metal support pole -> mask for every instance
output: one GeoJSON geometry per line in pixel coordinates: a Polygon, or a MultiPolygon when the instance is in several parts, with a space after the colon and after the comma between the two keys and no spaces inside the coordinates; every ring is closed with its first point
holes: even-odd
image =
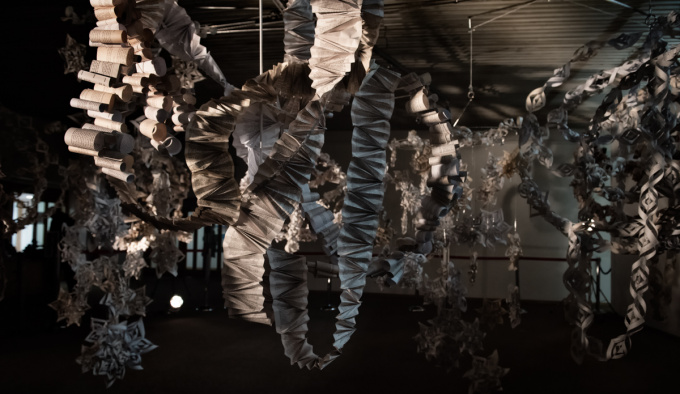
{"type": "Polygon", "coordinates": [[[516,266],[515,275],[515,285],[517,286],[518,290],[518,298],[520,298],[520,259],[518,258],[516,266]]]}
{"type": "MultiPolygon", "coordinates": [[[[263,13],[263,1],[259,0],[259,76],[263,73],[263,13]]],[[[262,143],[263,121],[263,117],[264,105],[260,103],[260,135],[259,148],[262,149],[262,143]]]]}
{"type": "Polygon", "coordinates": [[[596,293],[595,297],[596,301],[596,312],[599,313],[600,311],[600,303],[601,281],[601,258],[598,257],[593,259],[595,261],[596,265],[596,293]]]}
{"type": "Polygon", "coordinates": [[[336,311],[337,309],[331,302],[331,296],[332,284],[330,276],[327,280],[327,292],[326,290],[327,301],[326,305],[322,308],[322,310],[327,311],[336,311]]]}

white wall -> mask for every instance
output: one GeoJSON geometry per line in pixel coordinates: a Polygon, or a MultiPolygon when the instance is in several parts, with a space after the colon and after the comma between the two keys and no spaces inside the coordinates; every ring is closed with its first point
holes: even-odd
{"type": "MultiPolygon", "coordinates": [[[[506,222],[512,225],[516,219],[522,241],[523,255],[529,257],[565,258],[567,249],[567,238],[540,217],[530,218],[528,205],[517,193],[519,177],[506,181],[504,189],[498,194],[498,205],[503,207],[506,222]]],[[[520,286],[521,298],[525,300],[560,301],[568,294],[562,282],[562,275],[566,268],[566,262],[520,261],[520,286]]],[[[507,285],[515,282],[515,274],[507,269],[507,261],[489,261],[479,260],[476,284],[468,286],[470,297],[504,298],[507,293],[507,285]]],[[[534,176],[539,185],[546,190],[550,190],[549,199],[555,211],[573,221],[577,220],[577,205],[567,179],[558,178],[542,167],[536,167],[534,176]]],[[[461,156],[474,180],[480,180],[480,170],[486,161],[488,152],[501,157],[504,149],[513,150],[517,143],[517,137],[511,137],[504,146],[461,148],[461,156]]],[[[324,149],[346,168],[350,158],[350,132],[328,132],[324,149]]],[[[553,135],[549,144],[555,155],[555,165],[572,160],[575,145],[564,141],[560,135],[553,135]]],[[[384,205],[393,221],[393,226],[399,233],[401,212],[399,196],[392,187],[388,187],[384,205]]],[[[505,245],[499,245],[493,251],[475,247],[480,257],[489,256],[505,256],[505,245]]],[[[451,245],[451,256],[470,256],[471,250],[466,246],[451,245]]],[[[325,290],[326,280],[310,278],[310,288],[314,290],[325,290]]],[[[467,275],[469,260],[455,259],[454,263],[467,275]]],[[[610,288],[609,277],[602,275],[602,289],[609,298],[610,288]]],[[[408,163],[408,154],[400,154],[397,167],[404,168],[408,163]]],[[[386,289],[385,292],[401,294],[413,294],[412,289],[386,289]]],[[[426,268],[433,275],[439,264],[439,259],[433,259],[426,268]]],[[[608,270],[610,266],[609,253],[600,256],[603,260],[603,269],[608,270]]],[[[300,252],[310,251],[319,252],[318,246],[304,245],[300,252]]],[[[380,291],[369,278],[366,292],[380,291]]],[[[407,132],[397,132],[392,135],[403,139],[407,132]]],[[[339,284],[337,278],[333,282],[333,289],[337,291],[339,284]]]]}

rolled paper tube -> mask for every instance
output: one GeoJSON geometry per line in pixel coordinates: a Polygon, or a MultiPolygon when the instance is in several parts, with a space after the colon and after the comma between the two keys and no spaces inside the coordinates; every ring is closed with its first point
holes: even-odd
{"type": "Polygon", "coordinates": [[[189,93],[185,93],[183,96],[183,100],[188,104],[193,105],[196,103],[196,99],[193,95],[189,93]]]}
{"type": "Polygon", "coordinates": [[[413,97],[406,103],[406,108],[407,112],[411,113],[415,113],[422,112],[428,110],[430,106],[429,101],[427,97],[424,92],[424,89],[420,89],[419,91],[415,93],[413,97]]]}
{"type": "Polygon", "coordinates": [[[115,95],[109,93],[97,91],[93,89],[84,89],[80,95],[80,99],[85,100],[97,102],[105,104],[108,104],[108,108],[112,109],[113,105],[115,102],[115,95]]]}
{"type": "Polygon", "coordinates": [[[185,105],[173,106],[173,113],[180,113],[191,112],[195,112],[196,110],[188,105],[184,104],[185,105]]]}
{"type": "Polygon", "coordinates": [[[144,109],[144,113],[147,118],[156,120],[157,121],[162,123],[166,121],[168,117],[168,112],[160,108],[158,108],[150,106],[145,106],[144,109]]]}
{"type": "Polygon", "coordinates": [[[118,101],[117,101],[114,106],[114,110],[120,111],[120,112],[124,114],[126,113],[135,111],[137,107],[137,104],[132,100],[128,102],[118,101]]]}
{"type": "Polygon", "coordinates": [[[95,157],[100,156],[102,151],[97,151],[86,149],[81,148],[73,146],[68,146],[68,150],[71,152],[84,155],[91,156],[95,157]]]}
{"type": "Polygon", "coordinates": [[[142,61],[148,61],[153,59],[154,57],[153,52],[148,48],[141,48],[143,49],[135,50],[135,54],[136,54],[142,57],[142,61]]]}
{"type": "Polygon", "coordinates": [[[125,163],[125,168],[130,171],[133,167],[134,162],[134,158],[130,155],[126,154],[121,154],[120,152],[108,150],[101,150],[99,156],[99,157],[106,158],[117,161],[125,163]]]}
{"type": "Polygon", "coordinates": [[[168,86],[168,91],[175,92],[181,89],[181,81],[177,75],[173,74],[166,75],[164,79],[164,84],[168,86]]]}
{"type": "MultiPolygon", "coordinates": [[[[98,26],[94,29],[91,31],[122,31],[126,33],[126,38],[125,42],[127,42],[127,29],[124,24],[119,23],[115,23],[117,24],[107,24],[102,26],[98,26]]],[[[106,41],[101,41],[97,40],[97,42],[104,42],[106,41]]],[[[124,42],[118,42],[120,43],[115,43],[117,44],[121,44],[124,42]]],[[[93,41],[91,37],[90,35],[90,41],[93,41]]]]}
{"type": "Polygon", "coordinates": [[[105,104],[76,98],[72,98],[70,102],[70,106],[74,108],[82,109],[87,110],[92,110],[102,112],[100,111],[105,111],[109,108],[108,104],[105,104]]]}
{"type": "Polygon", "coordinates": [[[125,171],[126,167],[125,163],[121,160],[118,160],[105,157],[95,157],[94,159],[95,165],[103,168],[107,168],[120,171],[125,171]]]}
{"type": "Polygon", "coordinates": [[[99,74],[113,78],[117,78],[120,74],[120,64],[116,63],[96,60],[92,60],[90,67],[90,72],[93,73],[99,74]]]}
{"type": "Polygon", "coordinates": [[[429,177],[427,181],[427,186],[431,187],[435,185],[451,185],[456,181],[461,181],[458,179],[453,179],[456,177],[452,177],[445,176],[437,178],[433,177],[429,177]]]}
{"type": "Polygon", "coordinates": [[[125,84],[121,86],[114,88],[102,85],[96,84],[94,86],[94,90],[109,93],[114,94],[121,100],[128,103],[132,98],[133,92],[132,88],[129,84],[125,84]]]}
{"type": "Polygon", "coordinates": [[[103,27],[113,25],[120,25],[118,18],[110,18],[112,19],[101,20],[96,22],[96,25],[99,27],[103,27]]]}
{"type": "Polygon", "coordinates": [[[107,168],[102,168],[102,172],[105,174],[129,183],[133,182],[135,178],[134,174],[124,172],[113,169],[107,168]]]}
{"type": "Polygon", "coordinates": [[[147,28],[144,28],[140,37],[141,41],[143,42],[148,46],[149,46],[153,43],[154,39],[154,35],[153,31],[147,28]]]}
{"type": "Polygon", "coordinates": [[[94,29],[90,31],[89,37],[90,41],[95,42],[107,44],[121,44],[127,42],[127,33],[123,30],[112,30],[98,29],[94,29]]]}
{"type": "Polygon", "coordinates": [[[111,78],[106,76],[83,70],[80,70],[78,73],[77,78],[82,81],[90,82],[95,84],[95,90],[97,85],[108,87],[111,85],[111,78]]]}
{"type": "Polygon", "coordinates": [[[126,168],[131,169],[132,169],[134,161],[133,156],[129,155],[125,155],[123,158],[124,163],[125,161],[126,167],[126,168]]]}
{"type": "Polygon", "coordinates": [[[445,164],[452,162],[455,158],[451,155],[447,155],[445,156],[435,156],[428,158],[428,161],[430,165],[445,164]]]}
{"type": "Polygon", "coordinates": [[[88,46],[91,47],[99,48],[100,47],[106,47],[117,48],[121,47],[122,44],[118,44],[104,43],[98,42],[88,41],[88,46]]]}
{"type": "Polygon", "coordinates": [[[89,123],[85,123],[82,127],[84,129],[99,131],[105,132],[108,133],[112,133],[115,131],[104,127],[89,123]]]}
{"type": "Polygon", "coordinates": [[[116,146],[118,151],[123,154],[127,154],[131,152],[134,148],[135,144],[135,140],[130,134],[120,133],[116,133],[116,146]]]}
{"type": "Polygon", "coordinates": [[[135,65],[137,72],[144,73],[151,73],[157,75],[161,77],[165,75],[167,71],[167,66],[164,59],[161,57],[157,57],[152,60],[138,63],[135,65]]]}
{"type": "Polygon", "coordinates": [[[141,45],[143,47],[150,47],[139,37],[134,35],[129,32],[128,33],[128,44],[132,46],[134,48],[141,45]]]}
{"type": "Polygon", "coordinates": [[[441,134],[450,136],[453,132],[453,127],[450,122],[442,122],[444,123],[440,123],[430,126],[430,133],[433,134],[441,134]]]}
{"type": "Polygon", "coordinates": [[[92,7],[105,7],[116,6],[122,3],[124,1],[122,0],[90,0],[90,3],[92,7]]]}
{"type": "MultiPolygon", "coordinates": [[[[128,37],[139,37],[143,32],[144,27],[140,19],[138,19],[135,21],[127,26],[128,37]]],[[[139,42],[139,39],[135,41],[139,42]]]]}
{"type": "Polygon", "coordinates": [[[98,7],[94,8],[94,13],[97,20],[106,20],[114,18],[118,18],[122,12],[122,7],[118,6],[109,6],[107,7],[98,7]]]}
{"type": "Polygon", "coordinates": [[[70,128],[65,132],[64,140],[67,145],[89,150],[96,151],[102,150],[105,144],[105,138],[106,134],[99,131],[75,128],[70,128]]]}
{"type": "Polygon", "coordinates": [[[161,108],[169,112],[172,108],[172,101],[171,96],[157,95],[153,95],[155,96],[150,96],[146,98],[147,105],[158,108],[161,108]]]}
{"type": "Polygon", "coordinates": [[[141,133],[150,139],[161,142],[167,138],[167,131],[166,127],[163,123],[159,123],[153,119],[146,119],[140,123],[139,129],[141,133]]]}
{"type": "Polygon", "coordinates": [[[118,111],[107,112],[103,112],[88,110],[87,112],[88,116],[92,117],[93,118],[100,118],[107,119],[119,122],[121,122],[123,118],[121,113],[118,111]]]}
{"type": "Polygon", "coordinates": [[[129,37],[128,42],[132,47],[135,52],[145,49],[148,49],[144,44],[143,42],[130,38],[129,37]]]}
{"type": "Polygon", "coordinates": [[[134,57],[133,53],[133,49],[130,47],[121,47],[115,48],[105,47],[101,47],[97,49],[97,60],[121,64],[123,65],[130,66],[133,62],[134,57]]]}
{"type": "Polygon", "coordinates": [[[456,155],[456,149],[458,146],[458,141],[456,140],[444,145],[436,146],[432,147],[431,155],[434,156],[439,156],[456,155]]]}
{"type": "Polygon", "coordinates": [[[181,152],[182,146],[181,142],[179,140],[172,136],[168,136],[162,143],[168,151],[169,155],[174,156],[181,152]]]}
{"type": "Polygon", "coordinates": [[[148,79],[150,83],[159,83],[160,81],[159,77],[156,75],[152,73],[142,73],[138,72],[137,73],[135,69],[133,73],[129,76],[136,77],[143,77],[148,79]]]}
{"type": "Polygon", "coordinates": [[[425,125],[430,126],[444,122],[450,120],[450,113],[447,111],[429,111],[421,116],[421,120],[425,125]]]}
{"type": "Polygon", "coordinates": [[[151,138],[150,143],[157,151],[162,152],[166,150],[165,146],[160,142],[156,141],[152,139],[151,138]]]}
{"type": "Polygon", "coordinates": [[[125,76],[122,78],[122,82],[126,84],[132,85],[133,91],[135,87],[136,86],[146,87],[149,83],[149,82],[148,78],[141,76],[125,76]]]}
{"type": "Polygon", "coordinates": [[[132,85],[132,88],[134,93],[145,94],[149,92],[149,91],[148,87],[144,86],[134,85],[132,85]]]}
{"type": "Polygon", "coordinates": [[[121,132],[126,133],[128,132],[127,127],[124,123],[106,119],[99,118],[95,118],[94,121],[95,125],[121,132]]]}
{"type": "Polygon", "coordinates": [[[173,131],[176,133],[186,132],[185,131],[185,129],[183,125],[176,125],[173,127],[173,131]]]}
{"type": "MultiPolygon", "coordinates": [[[[99,156],[102,157],[107,157],[112,159],[123,160],[127,155],[120,152],[116,150],[103,149],[103,150],[99,152],[99,156]]],[[[132,168],[129,165],[128,168],[132,168]]]]}
{"type": "Polygon", "coordinates": [[[134,73],[135,69],[134,64],[130,66],[121,65],[120,67],[120,71],[122,76],[128,76],[134,73]]]}
{"type": "Polygon", "coordinates": [[[314,272],[315,276],[330,277],[337,277],[339,272],[339,266],[337,265],[321,261],[314,262],[308,262],[308,267],[310,271],[314,272]]]}
{"type": "Polygon", "coordinates": [[[191,122],[195,114],[195,112],[186,112],[184,113],[176,113],[172,115],[172,122],[176,125],[185,125],[191,122]]]}

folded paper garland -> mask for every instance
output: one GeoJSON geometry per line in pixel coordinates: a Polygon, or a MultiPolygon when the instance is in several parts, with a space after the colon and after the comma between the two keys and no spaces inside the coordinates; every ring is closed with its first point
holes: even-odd
{"type": "Polygon", "coordinates": [[[383,178],[386,168],[386,150],[390,128],[389,123],[394,107],[394,93],[399,82],[399,75],[373,64],[354,100],[352,107],[352,118],[354,125],[352,139],[353,155],[347,174],[347,193],[342,213],[343,223],[338,240],[338,250],[341,286],[340,304],[334,344],[335,349],[339,353],[355,330],[355,322],[365,281],[367,268],[371,261],[374,240],[378,226],[378,219],[383,197],[383,178]]]}
{"type": "MultiPolygon", "coordinates": [[[[567,93],[560,108],[550,112],[547,122],[558,126],[569,141],[581,141],[583,147],[576,156],[575,165],[561,165],[556,172],[559,176],[574,176],[573,186],[582,201],[579,219],[590,218],[590,223],[572,223],[553,212],[547,200],[547,193],[541,193],[525,167],[535,159],[550,153],[543,145],[539,127],[521,127],[520,144],[522,154],[520,195],[527,199],[532,209],[567,235],[569,239],[568,267],[564,275],[565,284],[570,293],[570,318],[575,326],[572,337],[572,355],[579,363],[587,353],[601,360],[623,357],[630,348],[631,336],[642,328],[647,305],[643,296],[649,288],[661,288],[657,285],[650,286],[650,280],[656,280],[656,255],[664,249],[656,246],[665,244],[661,238],[666,234],[672,237],[673,231],[661,235],[659,220],[667,213],[658,206],[659,196],[666,187],[675,188],[678,179],[668,181],[664,179],[674,147],[667,142],[675,121],[659,121],[660,117],[674,120],[674,116],[659,115],[669,112],[677,112],[668,99],[668,93],[672,88],[669,66],[678,55],[680,46],[664,52],[664,45],[660,40],[663,29],[677,25],[679,21],[675,12],[666,17],[658,18],[644,44],[637,52],[637,59],[630,60],[620,66],[591,76],[586,82],[567,93]],[[588,335],[587,331],[593,320],[593,312],[587,297],[590,274],[590,256],[594,250],[603,250],[610,245],[599,237],[597,228],[605,225],[604,221],[607,216],[619,218],[618,226],[610,230],[624,238],[611,244],[612,251],[619,253],[639,252],[640,257],[632,267],[630,293],[633,298],[626,315],[626,333],[612,339],[606,349],[599,340],[588,335]],[[643,133],[649,141],[641,147],[646,158],[644,172],[638,185],[628,194],[611,187],[601,187],[610,172],[622,186],[626,176],[599,154],[599,146],[618,138],[624,164],[631,151],[625,146],[635,144],[643,133]],[[580,135],[570,130],[566,124],[566,113],[584,100],[615,83],[596,112],[586,133],[580,135]],[[611,201],[616,201],[626,195],[630,202],[640,201],[637,218],[628,218],[610,207],[602,207],[588,196],[594,192],[599,193],[611,201]],[[652,74],[655,88],[652,96],[641,85],[652,74]],[[626,244],[626,238],[639,240],[637,247],[632,243],[626,244]],[[662,53],[652,60],[649,55],[655,51],[662,53]],[[624,98],[622,90],[631,90],[624,98]],[[613,170],[605,171],[604,166],[609,166],[613,170]]],[[[639,36],[622,36],[608,43],[617,49],[632,46],[639,36]]],[[[540,87],[527,98],[527,109],[532,112],[542,106],[531,104],[543,101],[540,87]]],[[[575,54],[573,61],[592,56],[594,50],[575,54]]],[[[536,120],[531,115],[527,117],[536,126],[536,120]]],[[[658,303],[658,296],[652,299],[653,306],[658,303]]]]}
{"type": "Polygon", "coordinates": [[[311,56],[309,63],[311,70],[310,77],[313,82],[312,86],[316,91],[317,96],[321,97],[330,91],[350,71],[359,42],[362,36],[362,23],[361,12],[362,0],[349,0],[340,2],[325,0],[311,0],[312,9],[317,18],[314,45],[311,49],[311,56]]]}
{"type": "Polygon", "coordinates": [[[305,62],[309,60],[311,56],[310,50],[314,41],[314,17],[309,0],[290,0],[287,7],[283,12],[284,28],[284,48],[285,52],[284,61],[291,63],[295,61],[301,61],[305,62]]]}

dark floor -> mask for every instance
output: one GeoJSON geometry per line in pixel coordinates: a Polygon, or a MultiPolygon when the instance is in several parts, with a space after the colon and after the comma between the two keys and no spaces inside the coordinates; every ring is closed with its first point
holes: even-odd
{"type": "MultiPolygon", "coordinates": [[[[428,313],[408,313],[413,297],[374,295],[366,295],[358,320],[358,330],[345,349],[343,355],[323,371],[299,370],[297,366],[290,366],[274,328],[228,319],[223,309],[207,312],[185,311],[172,315],[157,312],[145,319],[147,335],[159,348],[143,356],[144,371],[127,371],[126,378],[105,391],[103,378],[80,373],[79,366],[74,362],[87,331],[86,327],[54,329],[47,333],[5,334],[0,340],[0,393],[77,393],[81,392],[134,393],[312,393],[364,393],[368,392],[419,393],[439,391],[467,393],[467,380],[462,378],[463,371],[453,369],[451,373],[434,366],[417,353],[413,337],[418,329],[418,321],[426,318],[428,313]]],[[[589,360],[579,367],[569,357],[569,328],[564,322],[561,306],[556,304],[525,303],[526,314],[521,325],[513,331],[507,326],[496,328],[488,337],[485,350],[499,349],[501,365],[512,369],[503,381],[504,391],[510,393],[654,393],[676,389],[680,352],[680,339],[649,328],[635,336],[632,350],[626,358],[606,363],[589,360]]],[[[310,339],[320,353],[329,348],[333,329],[333,315],[319,310],[326,300],[324,294],[311,294],[312,319],[310,339]]],[[[622,330],[623,322],[618,318],[606,315],[598,317],[598,326],[613,333],[622,330]]]]}

